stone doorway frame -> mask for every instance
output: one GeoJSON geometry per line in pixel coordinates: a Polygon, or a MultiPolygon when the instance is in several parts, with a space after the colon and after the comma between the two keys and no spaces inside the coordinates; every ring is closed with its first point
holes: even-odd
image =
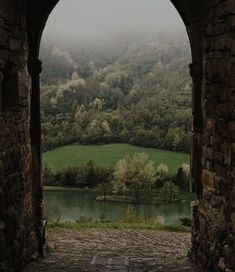
{"type": "MultiPolygon", "coordinates": [[[[30,131],[32,150],[33,180],[33,188],[34,210],[35,211],[37,228],[36,230],[39,243],[39,252],[43,255],[43,226],[42,217],[43,213],[42,208],[42,195],[41,172],[41,129],[40,106],[40,74],[42,70],[41,63],[39,56],[40,44],[43,31],[49,16],[59,0],[43,0],[36,3],[31,0],[27,0],[27,14],[26,14],[28,29],[28,35],[29,53],[28,68],[31,79],[31,124],[30,131]]],[[[202,12],[205,2],[204,0],[171,0],[183,21],[185,25],[191,46],[192,62],[189,66],[191,75],[193,82],[193,89],[192,100],[193,108],[192,113],[193,117],[192,134],[191,163],[191,190],[198,195],[199,199],[202,195],[202,145],[203,125],[202,102],[203,63],[203,58],[202,54],[203,50],[202,19],[202,12]]]]}

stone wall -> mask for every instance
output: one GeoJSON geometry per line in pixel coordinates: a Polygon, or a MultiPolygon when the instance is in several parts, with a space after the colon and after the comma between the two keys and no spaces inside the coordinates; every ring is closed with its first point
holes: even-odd
{"type": "MultiPolygon", "coordinates": [[[[191,41],[193,62],[190,66],[194,84],[193,100],[192,188],[199,195],[199,201],[193,205],[193,224],[191,257],[197,262],[212,271],[235,271],[235,115],[235,0],[172,0],[184,20],[191,41]]],[[[40,37],[48,15],[59,0],[43,0],[39,1],[25,0],[0,0],[0,7],[0,183],[0,272],[20,271],[28,261],[37,257],[42,250],[42,213],[41,204],[42,200],[40,178],[40,118],[39,85],[40,62],[38,56],[40,37]],[[28,72],[28,67],[32,78],[32,83],[28,72]],[[29,94],[32,87],[32,96],[29,94]]]]}
{"type": "Polygon", "coordinates": [[[31,149],[29,130],[30,126],[30,82],[27,69],[28,53],[26,27],[24,9],[25,11],[24,1],[20,0],[1,0],[0,3],[0,271],[20,271],[26,260],[30,260],[32,256],[36,258],[38,245],[35,232],[32,196],[32,192],[31,149]]]}
{"type": "Polygon", "coordinates": [[[235,160],[235,31],[235,0],[211,0],[206,1],[203,12],[203,68],[202,99],[201,101],[204,125],[202,139],[202,191],[199,195],[199,204],[193,206],[193,211],[194,217],[192,255],[193,259],[212,271],[235,271],[235,160]]]}

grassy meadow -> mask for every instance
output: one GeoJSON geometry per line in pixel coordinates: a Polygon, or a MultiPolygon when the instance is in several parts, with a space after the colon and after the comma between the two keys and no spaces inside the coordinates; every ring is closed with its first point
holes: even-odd
{"type": "Polygon", "coordinates": [[[134,146],[127,144],[119,144],[97,145],[78,145],[74,144],[54,149],[43,154],[43,162],[49,166],[57,170],[69,167],[70,166],[76,166],[85,165],[89,160],[93,160],[96,165],[103,166],[113,166],[122,158],[127,154],[132,155],[135,153],[143,152],[147,153],[154,162],[158,165],[162,163],[166,164],[169,167],[170,173],[175,173],[180,166],[184,163],[189,163],[189,154],[183,153],[168,151],[152,148],[146,148],[134,146]]]}

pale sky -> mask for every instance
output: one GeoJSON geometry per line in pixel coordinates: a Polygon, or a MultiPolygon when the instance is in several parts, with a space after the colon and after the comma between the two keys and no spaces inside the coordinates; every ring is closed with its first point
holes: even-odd
{"type": "Polygon", "coordinates": [[[120,32],[137,31],[141,32],[150,31],[158,31],[171,32],[185,29],[183,22],[170,0],[60,0],[60,1],[50,16],[44,32],[44,38],[50,36],[50,37],[57,36],[81,40],[88,39],[110,33],[120,32]]]}

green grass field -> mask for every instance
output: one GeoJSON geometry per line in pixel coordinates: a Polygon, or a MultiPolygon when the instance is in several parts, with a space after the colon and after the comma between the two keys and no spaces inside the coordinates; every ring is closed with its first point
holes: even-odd
{"type": "Polygon", "coordinates": [[[120,229],[120,230],[124,229],[153,230],[164,231],[173,232],[177,232],[190,233],[191,229],[187,227],[180,225],[175,225],[171,226],[151,223],[124,223],[120,222],[114,223],[78,223],[66,222],[62,223],[54,222],[50,222],[52,223],[48,223],[48,227],[49,231],[53,229],[60,229],[58,228],[71,229],[78,230],[80,231],[90,229],[120,229]]]}
{"type": "Polygon", "coordinates": [[[123,158],[127,154],[131,155],[135,153],[144,152],[148,154],[152,160],[154,160],[157,166],[161,163],[167,164],[171,173],[175,173],[180,166],[184,163],[189,163],[189,154],[167,151],[151,148],[144,148],[130,145],[126,144],[110,144],[108,145],[70,145],[54,149],[54,150],[43,153],[43,162],[48,164],[51,167],[55,169],[62,169],[71,166],[77,166],[86,164],[89,160],[93,160],[96,165],[103,166],[114,166],[119,159],[123,158]]]}

